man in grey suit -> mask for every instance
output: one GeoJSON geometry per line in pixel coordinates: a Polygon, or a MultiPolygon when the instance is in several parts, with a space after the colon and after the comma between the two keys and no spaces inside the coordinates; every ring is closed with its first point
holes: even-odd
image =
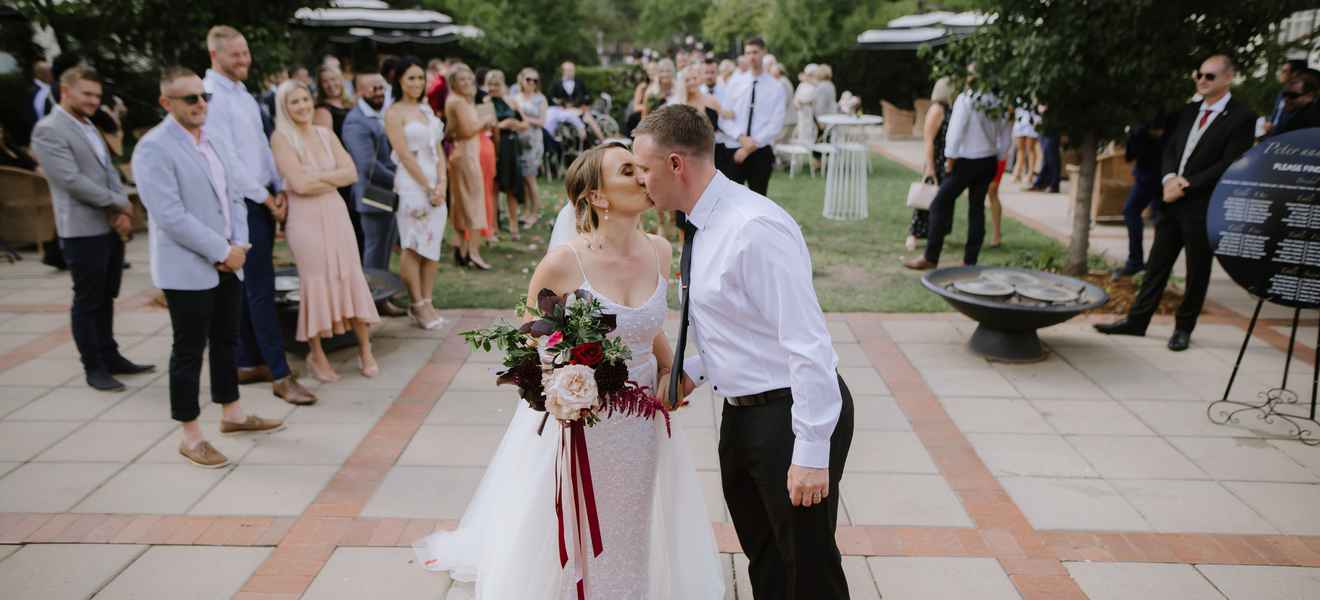
{"type": "Polygon", "coordinates": [[[165,292],[173,333],[169,378],[171,416],[182,425],[181,455],[195,465],[214,469],[228,464],[228,459],[205,440],[198,425],[200,376],[203,353],[210,346],[210,398],[224,407],[219,430],[226,434],[275,431],[284,427],[283,421],[242,414],[238,401],[239,393],[235,355],[242,304],[242,282],[249,236],[238,158],[221,138],[209,136],[205,125],[210,93],[206,93],[201,78],[187,68],[168,68],[162,76],[160,102],[170,115],[139,141],[133,156],[134,175],[149,216],[150,260],[153,283],[165,292]]]}
{"type": "Polygon", "coordinates": [[[114,299],[119,295],[124,261],[124,243],[120,237],[130,232],[132,208],[106,146],[90,119],[101,103],[102,85],[95,71],[84,65],[65,70],[60,79],[61,102],[35,126],[32,135],[32,149],[48,181],[56,218],[56,226],[62,251],[73,279],[72,332],[89,386],[102,391],[122,391],[126,386],[113,376],[136,374],[153,371],[155,366],[134,364],[120,354],[113,336],[114,299]]]}
{"type": "MultiPolygon", "coordinates": [[[[391,146],[384,130],[383,117],[386,85],[383,77],[376,73],[359,73],[355,79],[355,86],[360,96],[358,103],[345,118],[342,136],[344,144],[357,169],[358,177],[352,188],[355,210],[359,213],[363,232],[362,263],[364,268],[388,270],[391,251],[397,239],[394,214],[363,203],[363,190],[368,179],[376,185],[389,189],[393,189],[396,167],[391,157],[391,146]]],[[[403,317],[407,312],[384,300],[378,307],[382,315],[403,317]]]]}

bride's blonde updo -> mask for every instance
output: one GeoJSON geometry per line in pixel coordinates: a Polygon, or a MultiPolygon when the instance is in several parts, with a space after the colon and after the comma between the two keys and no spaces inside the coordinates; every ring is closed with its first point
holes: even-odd
{"type": "Polygon", "coordinates": [[[599,227],[600,217],[595,206],[591,206],[591,192],[602,190],[604,181],[603,158],[608,151],[615,148],[627,150],[628,146],[620,142],[608,142],[588,149],[576,158],[566,171],[565,178],[565,189],[567,198],[573,203],[576,217],[576,230],[580,233],[589,233],[599,227]]]}

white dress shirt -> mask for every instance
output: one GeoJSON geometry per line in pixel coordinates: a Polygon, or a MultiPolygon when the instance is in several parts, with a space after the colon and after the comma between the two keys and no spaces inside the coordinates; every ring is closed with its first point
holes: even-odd
{"type": "Polygon", "coordinates": [[[33,98],[33,105],[37,121],[45,116],[46,112],[45,105],[51,93],[51,86],[45,82],[40,80],[34,80],[33,82],[37,87],[36,91],[33,98]]]}
{"type": "Polygon", "coordinates": [[[1188,161],[1205,132],[1225,109],[1231,97],[1231,93],[1226,93],[1221,99],[1208,106],[1202,100],[1188,136],[1184,150],[1181,156],[1177,173],[1168,173],[1162,179],[1163,183],[1174,177],[1183,174],[1188,161]],[[1205,120],[1204,127],[1200,127],[1202,118],[1206,110],[1210,111],[1209,117],[1205,120]]]}
{"type": "Polygon", "coordinates": [[[566,79],[562,81],[562,86],[566,94],[570,96],[574,93],[575,87],[575,79],[566,79]]]}
{"type": "Polygon", "coordinates": [[[744,82],[734,86],[729,91],[730,103],[722,106],[727,109],[731,108],[735,114],[732,119],[721,118],[719,122],[720,130],[726,137],[724,144],[730,148],[739,148],[738,139],[742,136],[748,134],[750,117],[750,134],[755,140],[758,148],[770,145],[783,129],[787,99],[782,85],[766,72],[754,77],[749,75],[744,82]],[[753,92],[755,96],[755,110],[751,110],[753,92]]]}
{"type": "Polygon", "coordinates": [[[797,222],[777,204],[716,172],[687,219],[698,229],[693,241],[689,307],[691,329],[698,354],[684,360],[684,371],[698,386],[709,380],[718,396],[735,397],[785,388],[792,389],[792,429],[795,436],[792,463],[809,468],[828,468],[831,440],[842,406],[837,370],[837,358],[812,282],[811,258],[797,222]]]}
{"type": "Polygon", "coordinates": [[[228,195],[226,174],[224,165],[217,152],[209,140],[205,128],[201,131],[200,136],[196,138],[179,124],[171,114],[166,120],[173,127],[177,129],[176,134],[182,133],[208,166],[208,177],[211,185],[215,192],[224,217],[225,225],[223,232],[225,239],[232,242],[233,237],[230,204],[228,195]]]}
{"type": "Polygon", "coordinates": [[[104,165],[108,164],[109,160],[108,150],[102,137],[98,129],[88,120],[81,120],[64,110],[60,105],[56,104],[53,109],[74,122],[82,133],[93,150],[98,160],[104,165]]]}
{"type": "Polygon", "coordinates": [[[946,138],[945,157],[951,159],[980,159],[992,157],[1006,158],[1012,146],[1012,124],[1007,118],[991,118],[984,110],[999,105],[999,100],[991,93],[965,91],[958,96],[953,106],[946,138]]]}
{"type": "Polygon", "coordinates": [[[265,135],[258,103],[241,82],[234,81],[215,71],[208,69],[204,79],[205,90],[213,95],[209,105],[206,127],[209,134],[221,138],[233,152],[242,172],[236,174],[244,198],[257,203],[264,202],[269,194],[267,187],[271,186],[278,191],[284,186],[277,172],[269,141],[265,135]]]}

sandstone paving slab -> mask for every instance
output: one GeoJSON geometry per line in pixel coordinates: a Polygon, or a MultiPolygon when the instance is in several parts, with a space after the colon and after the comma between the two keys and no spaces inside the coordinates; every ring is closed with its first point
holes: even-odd
{"type": "Polygon", "coordinates": [[[882,322],[882,326],[891,339],[900,344],[912,342],[927,343],[961,344],[966,342],[966,337],[956,328],[954,323],[949,321],[921,320],[887,320],[882,322]]]}
{"type": "Polygon", "coordinates": [[[942,598],[976,598],[982,600],[1019,600],[1020,596],[997,560],[989,558],[870,557],[867,561],[881,596],[887,600],[912,600],[942,598]]]}
{"type": "MultiPolygon", "coordinates": [[[[857,556],[844,556],[842,564],[847,581],[850,598],[854,600],[879,600],[880,596],[865,557],[857,556]]],[[[748,571],[749,561],[744,553],[733,554],[733,570],[731,582],[726,581],[726,585],[732,583],[732,587],[726,590],[726,598],[733,598],[736,591],[736,598],[753,598],[753,588],[748,571]]]]}
{"type": "Polygon", "coordinates": [[[1217,479],[1243,481],[1307,482],[1320,482],[1320,478],[1264,439],[1252,438],[1211,438],[1181,437],[1168,440],[1205,471],[1217,479]]]}
{"type": "MultiPolygon", "coordinates": [[[[255,446],[262,434],[242,436],[226,436],[218,434],[218,430],[210,427],[204,427],[203,432],[208,442],[235,464],[239,463],[255,446]]],[[[135,462],[139,464],[189,464],[178,452],[182,437],[181,431],[176,426],[175,430],[165,436],[150,449],[139,457],[135,462]]],[[[279,435],[284,432],[277,432],[269,435],[279,435]]]]}
{"type": "Polygon", "coordinates": [[[1098,474],[1068,443],[1062,436],[1053,435],[1003,434],[976,433],[966,436],[993,474],[1000,476],[1092,477],[1098,474]]]}
{"type": "Polygon", "coordinates": [[[935,475],[939,471],[919,438],[912,432],[855,431],[844,472],[930,473],[935,475]]]}
{"type": "Polygon", "coordinates": [[[848,387],[850,392],[854,394],[871,394],[886,395],[891,394],[888,387],[877,370],[869,366],[861,367],[839,367],[838,372],[848,387]]]}
{"type": "Polygon", "coordinates": [[[933,368],[921,370],[921,374],[929,387],[938,397],[976,397],[983,396],[1016,398],[1021,396],[1020,392],[999,373],[992,368],[958,369],[933,368]]]}
{"type": "Polygon", "coordinates": [[[124,465],[113,463],[27,463],[0,478],[0,512],[64,512],[69,510],[86,496],[121,469],[124,465]]]}
{"type": "Polygon", "coordinates": [[[972,523],[957,497],[944,479],[937,475],[861,473],[851,473],[844,476],[841,482],[842,501],[855,525],[870,525],[972,527],[972,523]]]}
{"type": "Polygon", "coordinates": [[[1320,475],[1320,448],[1306,445],[1294,439],[1274,439],[1269,441],[1269,444],[1308,469],[1313,473],[1320,475]]]}
{"type": "Polygon", "coordinates": [[[1067,440],[1095,469],[1103,477],[1115,479],[1210,479],[1209,475],[1189,460],[1166,440],[1153,436],[1066,436],[1067,440]]]}
{"type": "Polygon", "coordinates": [[[172,353],[172,346],[173,342],[172,335],[166,331],[160,334],[140,337],[134,345],[126,345],[120,340],[123,353],[132,360],[147,361],[155,361],[158,365],[158,371],[167,369],[168,360],[172,353]]]}
{"type": "Polygon", "coordinates": [[[3,324],[7,334],[19,334],[23,333],[42,334],[70,326],[70,315],[66,313],[34,313],[20,315],[8,320],[3,324]]]}
{"type": "Polygon", "coordinates": [[[186,597],[198,600],[224,600],[233,597],[257,568],[272,553],[272,548],[222,547],[156,546],[150,548],[95,595],[97,600],[167,600],[179,597],[186,589],[186,597]]]}
{"type": "Polygon", "coordinates": [[[24,463],[16,462],[0,462],[0,478],[12,471],[16,469],[24,463]]]}
{"type": "Polygon", "coordinates": [[[159,334],[169,334],[170,318],[168,312],[164,309],[153,309],[155,310],[128,312],[120,312],[115,315],[114,328],[116,334],[126,334],[148,336],[159,334]]]}
{"type": "MultiPolygon", "coordinates": [[[[369,390],[346,389],[333,386],[326,386],[317,390],[318,401],[315,405],[294,407],[284,418],[291,428],[297,424],[353,424],[374,423],[386,412],[397,397],[397,393],[369,390]]],[[[253,408],[254,412],[261,410],[253,408]]]]}
{"type": "MultiPolygon", "coordinates": [[[[827,317],[826,326],[829,333],[834,343],[856,342],[857,338],[846,321],[834,320],[827,317]]],[[[672,339],[677,339],[677,334],[671,336],[672,339]]]]}
{"type": "Polygon", "coordinates": [[[1236,422],[1223,425],[1208,420],[1205,403],[1175,402],[1140,400],[1124,400],[1123,404],[1156,433],[1163,436],[1230,437],[1266,437],[1282,434],[1285,430],[1278,421],[1273,425],[1267,424],[1257,418],[1245,415],[1236,422]]]}
{"type": "Polygon", "coordinates": [[[497,365],[468,362],[458,369],[447,390],[500,391],[496,384],[496,372],[503,369],[497,365]]]}
{"type": "Polygon", "coordinates": [[[945,409],[958,427],[964,434],[977,433],[1004,433],[1051,434],[1056,432],[1034,407],[1027,400],[1011,398],[951,398],[939,398],[945,409]]]}
{"type": "MultiPolygon", "coordinates": [[[[161,421],[174,422],[171,416],[167,376],[162,378],[129,397],[99,416],[97,420],[110,421],[161,421]]],[[[259,385],[248,385],[240,388],[240,406],[245,413],[258,415],[267,418],[286,418],[296,407],[274,396],[269,386],[259,385]]],[[[222,414],[222,408],[211,401],[209,389],[205,384],[208,376],[203,372],[202,380],[203,384],[199,398],[201,413],[199,420],[205,425],[218,423],[222,414]]]]}
{"type": "Polygon", "coordinates": [[[305,600],[356,600],[364,598],[388,598],[392,600],[433,600],[444,597],[451,582],[446,574],[426,571],[417,564],[412,548],[348,548],[337,549],[301,598],[305,600]]]}
{"type": "Polygon", "coordinates": [[[363,517],[374,517],[454,519],[461,518],[485,471],[484,467],[453,467],[395,466],[387,474],[363,510],[363,517]]]}
{"type": "Polygon", "coordinates": [[[79,384],[85,386],[81,364],[75,359],[51,359],[37,358],[24,363],[22,368],[12,369],[0,372],[0,386],[56,386],[75,381],[79,384]]]}
{"type": "Polygon", "coordinates": [[[1131,563],[1066,562],[1065,566],[1072,577],[1091,600],[1223,600],[1223,596],[1193,565],[1174,564],[1131,563]]]}
{"type": "Polygon", "coordinates": [[[834,343],[834,349],[839,361],[838,367],[868,367],[872,366],[869,358],[858,343],[834,343]]]}
{"type": "Polygon", "coordinates": [[[714,470],[719,469],[718,448],[718,432],[713,428],[685,428],[681,436],[687,438],[690,459],[697,469],[714,470]]]}
{"type": "Polygon", "coordinates": [[[7,415],[5,419],[20,421],[84,421],[93,419],[141,389],[132,387],[117,393],[109,393],[85,387],[56,387],[40,398],[7,415]]]}
{"type": "MultiPolygon", "coordinates": [[[[1206,533],[1265,534],[1280,533],[1279,529],[1269,523],[1256,511],[1216,482],[1208,481],[1137,480],[1111,480],[1111,484],[1131,504],[1135,507],[1157,532],[1170,533],[1206,533]]],[[[1230,482],[1224,485],[1248,485],[1252,484],[1230,482]]]]}
{"type": "Polygon", "coordinates": [[[27,386],[23,387],[8,387],[0,388],[0,418],[4,418],[25,406],[41,396],[49,392],[50,388],[46,387],[27,386]]]}
{"type": "Polygon", "coordinates": [[[1125,365],[1107,366],[1103,365],[1089,366],[1084,364],[1079,366],[1086,374],[1112,398],[1127,400],[1173,400],[1202,402],[1201,396],[1193,390],[1187,388],[1166,373],[1149,366],[1137,366],[1125,365]]]}
{"type": "Polygon", "coordinates": [[[893,397],[887,396],[864,394],[854,394],[854,430],[903,431],[912,431],[911,424],[893,397]]]}
{"type": "Polygon", "coordinates": [[[1047,530],[1127,531],[1152,531],[1151,527],[1136,509],[1131,506],[1109,483],[1101,479],[1004,477],[1000,482],[1036,529],[1047,530]]]}
{"type": "Polygon", "coordinates": [[[127,566],[147,550],[147,546],[129,545],[76,544],[33,544],[25,546],[0,564],[0,587],[8,597],[20,599],[63,600],[83,600],[91,597],[127,566]]]}
{"type": "Polygon", "coordinates": [[[672,423],[676,426],[686,429],[697,428],[714,428],[716,423],[715,416],[715,408],[708,403],[690,404],[670,413],[672,423]]]}
{"type": "Polygon", "coordinates": [[[708,515],[711,521],[726,522],[731,522],[723,494],[721,479],[719,471],[703,470],[697,470],[697,478],[701,485],[708,515]]]}
{"type": "Polygon", "coordinates": [[[44,462],[110,462],[125,463],[133,461],[158,442],[177,426],[167,422],[92,422],[85,425],[49,449],[37,456],[34,460],[44,462]]]}
{"type": "Polygon", "coordinates": [[[10,556],[22,548],[22,546],[16,545],[0,545],[0,561],[2,561],[10,556]]]}
{"type": "Polygon", "coordinates": [[[85,513],[163,514],[186,514],[191,507],[228,474],[229,469],[203,469],[183,462],[181,458],[176,464],[133,464],[120,471],[72,509],[72,512],[85,513]]]}
{"type": "Polygon", "coordinates": [[[1122,404],[1113,402],[1073,401],[1034,401],[1034,405],[1044,419],[1057,431],[1062,434],[1107,435],[1154,435],[1153,431],[1143,423],[1122,404]]]}
{"type": "Polygon", "coordinates": [[[77,429],[80,424],[76,422],[34,422],[0,421],[0,461],[25,461],[30,459],[56,443],[77,429]]]}
{"type": "Polygon", "coordinates": [[[512,388],[506,388],[498,391],[469,391],[465,390],[447,391],[436,403],[424,422],[429,425],[507,425],[519,404],[523,402],[512,388]]]}
{"type": "Polygon", "coordinates": [[[1320,568],[1241,565],[1211,565],[1203,564],[1195,566],[1214,586],[1230,600],[1295,600],[1305,598],[1320,598],[1320,568]]]}
{"type": "Polygon", "coordinates": [[[197,515],[296,516],[302,513],[334,474],[338,467],[309,465],[292,466],[282,465],[254,465],[244,464],[235,468],[190,510],[188,514],[197,515]]]}
{"type": "Polygon", "coordinates": [[[1055,359],[1026,365],[1002,364],[995,364],[994,368],[1026,398],[1055,400],[1060,399],[1109,399],[1109,395],[1082,373],[1061,360],[1055,359]]]}
{"type": "Polygon", "coordinates": [[[6,318],[0,318],[0,327],[5,333],[0,334],[0,353],[7,353],[43,336],[39,333],[22,333],[14,332],[7,327],[7,323],[14,317],[8,317],[6,318]]]}
{"type": "Polygon", "coordinates": [[[355,424],[300,423],[287,426],[284,430],[268,434],[257,434],[252,436],[255,442],[254,448],[242,457],[243,464],[294,465],[340,465],[349,457],[372,426],[370,422],[355,424]]]}
{"type": "Polygon", "coordinates": [[[1252,482],[1223,482],[1225,487],[1283,533],[1302,535],[1320,535],[1320,523],[1316,518],[1316,507],[1320,505],[1320,485],[1314,484],[1252,482]]]}
{"type": "Polygon", "coordinates": [[[422,425],[398,460],[398,465],[429,466],[484,466],[488,464],[505,432],[506,427],[467,425],[460,426],[442,425],[422,425]]]}
{"type": "Polygon", "coordinates": [[[912,365],[920,371],[946,369],[984,369],[989,368],[989,363],[985,358],[969,349],[965,343],[924,343],[913,342],[900,344],[900,349],[912,365]]]}

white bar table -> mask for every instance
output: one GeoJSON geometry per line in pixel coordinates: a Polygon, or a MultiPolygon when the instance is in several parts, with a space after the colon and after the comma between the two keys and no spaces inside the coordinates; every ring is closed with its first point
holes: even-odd
{"type": "Polygon", "coordinates": [[[817,121],[830,130],[829,140],[835,155],[828,161],[823,216],[835,220],[865,220],[868,216],[867,182],[869,154],[866,127],[880,125],[884,119],[876,115],[855,116],[842,114],[818,116],[817,121]]]}

